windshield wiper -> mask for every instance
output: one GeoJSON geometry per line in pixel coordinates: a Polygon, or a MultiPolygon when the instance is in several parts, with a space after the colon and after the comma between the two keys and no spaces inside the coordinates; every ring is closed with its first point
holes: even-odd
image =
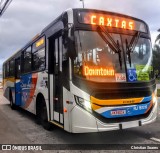
{"type": "Polygon", "coordinates": [[[128,40],[126,38],[126,51],[127,49],[126,53],[128,56],[128,60],[131,68],[131,56],[130,55],[131,51],[128,44],[128,40]]]}
{"type": "MultiPolygon", "coordinates": [[[[121,51],[120,49],[118,53],[119,57],[119,62],[121,70],[122,70],[122,62],[121,51]]],[[[120,48],[119,41],[117,39],[117,44],[118,48],[120,48]]]]}
{"type": "Polygon", "coordinates": [[[100,26],[98,26],[97,30],[98,28],[98,33],[101,37],[109,46],[115,53],[118,53],[119,57],[120,70],[121,68],[122,70],[122,64],[121,51],[118,39],[117,42],[117,44],[112,37],[110,35],[106,29],[100,26]],[[108,41],[104,35],[103,34],[103,33],[108,37],[110,41],[108,41]]]}
{"type": "Polygon", "coordinates": [[[138,41],[140,34],[140,32],[137,32],[132,38],[130,43],[128,46],[128,41],[126,38],[126,51],[127,49],[126,53],[128,56],[128,60],[131,68],[131,55],[130,55],[133,51],[138,41]]]}

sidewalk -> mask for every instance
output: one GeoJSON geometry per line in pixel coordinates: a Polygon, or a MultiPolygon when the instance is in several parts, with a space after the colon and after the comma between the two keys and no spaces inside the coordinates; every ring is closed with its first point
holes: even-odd
{"type": "Polygon", "coordinates": [[[9,104],[9,102],[3,95],[3,91],[4,90],[0,89],[0,105],[7,104],[9,104]]]}

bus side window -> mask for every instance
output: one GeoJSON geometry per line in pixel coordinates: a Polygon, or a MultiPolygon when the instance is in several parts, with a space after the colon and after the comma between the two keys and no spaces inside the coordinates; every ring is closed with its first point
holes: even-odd
{"type": "Polygon", "coordinates": [[[35,71],[44,70],[45,66],[45,48],[43,48],[33,53],[33,71],[35,71]]]}
{"type": "Polygon", "coordinates": [[[12,59],[9,63],[9,72],[10,76],[14,76],[15,74],[15,65],[14,67],[15,63],[14,59],[12,59]]]}
{"type": "Polygon", "coordinates": [[[9,63],[8,61],[5,65],[5,76],[8,77],[9,77],[9,63]]]}
{"type": "Polygon", "coordinates": [[[68,54],[67,47],[68,43],[66,39],[64,38],[66,37],[62,37],[63,48],[62,46],[63,50],[62,48],[62,63],[68,60],[68,54]]]}
{"type": "Polygon", "coordinates": [[[7,76],[7,69],[6,64],[5,62],[4,69],[4,78],[8,77],[7,76]]]}
{"type": "Polygon", "coordinates": [[[15,60],[16,64],[15,70],[16,72],[15,73],[16,79],[20,79],[21,70],[20,59],[21,58],[19,58],[15,60]]]}
{"type": "Polygon", "coordinates": [[[62,37],[63,36],[59,37],[59,71],[62,72],[62,53],[63,49],[62,42],[62,37]]]}
{"type": "Polygon", "coordinates": [[[22,62],[23,68],[23,72],[26,73],[31,71],[31,56],[32,58],[31,53],[31,47],[29,47],[25,50],[24,51],[22,54],[22,58],[24,61],[24,66],[23,64],[22,62]]]}
{"type": "Polygon", "coordinates": [[[54,59],[55,59],[54,62],[55,60],[54,66],[55,64],[54,69],[54,74],[58,74],[58,46],[59,48],[58,43],[59,42],[58,39],[55,39],[55,46],[54,59]]]}
{"type": "Polygon", "coordinates": [[[46,64],[45,55],[46,57],[45,50],[46,52],[45,47],[45,36],[42,37],[35,42],[32,46],[32,70],[35,71],[39,71],[44,70],[46,65],[44,64],[46,64]]]}
{"type": "Polygon", "coordinates": [[[5,65],[3,65],[3,69],[2,74],[3,74],[3,78],[5,78],[5,65]]]}

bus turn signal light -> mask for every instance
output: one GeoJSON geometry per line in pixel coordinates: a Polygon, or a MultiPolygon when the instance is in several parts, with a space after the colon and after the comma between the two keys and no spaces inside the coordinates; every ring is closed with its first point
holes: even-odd
{"type": "Polygon", "coordinates": [[[64,113],[68,112],[67,111],[66,107],[65,109],[64,107],[64,113]]]}

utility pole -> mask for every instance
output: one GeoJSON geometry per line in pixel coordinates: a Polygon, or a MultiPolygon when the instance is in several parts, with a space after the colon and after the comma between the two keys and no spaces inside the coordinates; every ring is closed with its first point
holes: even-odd
{"type": "Polygon", "coordinates": [[[84,7],[84,0],[79,0],[82,1],[83,9],[84,7]]]}
{"type": "Polygon", "coordinates": [[[5,11],[11,2],[13,0],[0,0],[0,16],[2,16],[2,15],[5,11]]]}

